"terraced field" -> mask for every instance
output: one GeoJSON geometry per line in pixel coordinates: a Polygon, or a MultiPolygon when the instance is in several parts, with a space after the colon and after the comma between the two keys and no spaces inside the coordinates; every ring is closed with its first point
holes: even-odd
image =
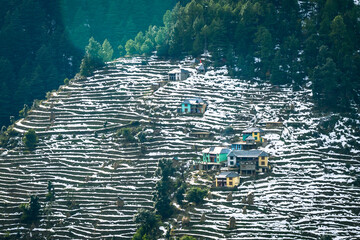
{"type": "MultiPolygon", "coordinates": [[[[63,86],[37,108],[32,110],[27,118],[15,123],[15,130],[22,133],[31,128],[35,129],[40,137],[40,143],[34,152],[28,153],[21,147],[3,152],[0,158],[0,223],[1,235],[62,239],[130,239],[137,228],[131,219],[140,207],[152,208],[152,195],[157,179],[153,175],[159,159],[178,157],[180,162],[190,162],[199,156],[201,149],[212,145],[229,144],[231,136],[221,134],[226,127],[232,126],[238,135],[246,126],[284,119],[284,129],[266,130],[267,146],[262,149],[272,154],[273,173],[246,181],[234,192],[232,201],[225,201],[229,191],[213,191],[205,204],[188,209],[191,222],[189,227],[182,227],[181,221],[174,227],[173,234],[178,237],[186,234],[205,239],[317,239],[324,235],[329,235],[336,239],[360,239],[360,188],[352,184],[360,170],[359,149],[354,148],[360,142],[358,134],[349,126],[349,122],[360,124],[358,115],[353,119],[334,115],[322,117],[312,114],[311,91],[307,89],[295,92],[286,86],[274,89],[271,85],[228,78],[225,69],[207,71],[206,75],[194,74],[187,80],[169,83],[153,92],[152,86],[166,79],[168,71],[178,67],[178,63],[173,63],[151,59],[148,65],[141,65],[142,59],[122,59],[95,73],[93,77],[72,82],[69,86],[63,86]],[[38,194],[43,207],[40,225],[31,228],[19,223],[20,212],[17,206],[27,201],[30,194],[38,194]],[[145,154],[140,143],[125,144],[115,136],[117,130],[138,120],[149,138],[142,144],[146,150],[145,154]],[[194,116],[178,114],[177,109],[183,100],[192,97],[202,97],[210,104],[204,116],[194,116]],[[54,183],[56,199],[51,205],[44,202],[48,179],[54,183]],[[190,131],[211,131],[216,137],[207,140],[190,137],[190,131]],[[336,118],[334,128],[318,134],[319,123],[336,118]],[[255,194],[254,205],[248,205],[240,201],[249,191],[255,194]],[[236,218],[236,229],[227,228],[230,216],[236,218]],[[124,207],[117,207],[118,196],[124,200],[124,207]],[[199,220],[204,212],[206,217],[205,223],[199,220]],[[247,214],[241,210],[247,205],[247,214]]],[[[209,183],[188,179],[195,184],[209,185],[209,183]]]]}

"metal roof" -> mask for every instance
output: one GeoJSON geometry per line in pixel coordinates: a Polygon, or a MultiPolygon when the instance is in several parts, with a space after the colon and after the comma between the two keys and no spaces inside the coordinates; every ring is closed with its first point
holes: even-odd
{"type": "Polygon", "coordinates": [[[254,150],[232,150],[228,155],[228,156],[243,157],[267,157],[270,155],[264,151],[260,150],[256,150],[252,149],[254,150]]]}
{"type": "Polygon", "coordinates": [[[248,133],[259,132],[260,132],[260,133],[265,131],[257,127],[251,127],[247,129],[242,132],[246,134],[248,133]]]}
{"type": "Polygon", "coordinates": [[[186,104],[190,104],[194,105],[199,104],[206,104],[201,98],[197,97],[198,98],[188,99],[184,100],[183,103],[186,104]]]}
{"type": "Polygon", "coordinates": [[[223,153],[227,154],[231,151],[230,149],[222,147],[209,147],[211,148],[207,148],[202,151],[202,153],[215,154],[225,154],[223,153]]]}
{"type": "Polygon", "coordinates": [[[221,173],[215,177],[218,178],[222,178],[235,177],[239,177],[239,174],[238,174],[234,172],[223,172],[221,173]]]}

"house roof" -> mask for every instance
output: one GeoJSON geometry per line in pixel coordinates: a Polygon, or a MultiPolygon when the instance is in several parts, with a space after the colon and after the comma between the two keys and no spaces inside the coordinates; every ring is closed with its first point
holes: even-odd
{"type": "Polygon", "coordinates": [[[232,143],[232,145],[255,145],[256,144],[253,140],[253,142],[248,141],[248,138],[250,138],[250,137],[254,139],[253,137],[250,136],[245,139],[247,140],[245,141],[240,141],[232,143]]]}
{"type": "Polygon", "coordinates": [[[251,133],[250,134],[254,132],[260,132],[261,133],[265,131],[257,127],[251,127],[243,131],[244,135],[245,134],[251,133]]]}
{"type": "Polygon", "coordinates": [[[256,150],[252,149],[254,150],[232,150],[228,155],[228,156],[245,157],[254,157],[252,158],[261,157],[267,157],[270,155],[264,151],[260,150],[256,150]]]}
{"type": "Polygon", "coordinates": [[[205,68],[203,64],[200,64],[197,68],[197,70],[205,70],[205,68]]]}
{"type": "Polygon", "coordinates": [[[212,133],[208,132],[203,132],[200,131],[196,132],[192,132],[189,134],[197,134],[208,135],[212,133]]]}
{"type": "Polygon", "coordinates": [[[189,71],[184,69],[178,68],[180,69],[174,69],[170,71],[169,72],[168,74],[185,73],[189,73],[189,71]]]}
{"type": "Polygon", "coordinates": [[[244,140],[248,142],[249,141],[255,141],[255,138],[251,136],[249,136],[244,140]]]}
{"type": "Polygon", "coordinates": [[[215,154],[226,154],[230,153],[231,150],[227,148],[221,147],[209,147],[211,148],[207,148],[202,151],[202,153],[215,154]]]}
{"type": "Polygon", "coordinates": [[[188,99],[184,100],[183,103],[184,104],[189,104],[193,105],[202,104],[206,104],[205,101],[204,102],[201,98],[197,97],[198,98],[188,99]]]}
{"type": "Polygon", "coordinates": [[[234,172],[223,172],[221,173],[215,177],[218,178],[222,178],[235,177],[239,177],[239,174],[238,174],[234,172]]]}
{"type": "Polygon", "coordinates": [[[170,71],[169,70],[169,74],[173,74],[180,73],[180,69],[174,69],[170,71]]]}

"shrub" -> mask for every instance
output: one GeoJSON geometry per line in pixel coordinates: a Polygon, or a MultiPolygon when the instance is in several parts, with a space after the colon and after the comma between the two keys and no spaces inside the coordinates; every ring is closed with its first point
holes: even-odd
{"type": "Polygon", "coordinates": [[[224,135],[229,135],[234,134],[234,129],[230,126],[226,128],[223,132],[224,135]]]}
{"type": "Polygon", "coordinates": [[[21,204],[20,207],[19,207],[22,212],[21,219],[22,222],[27,223],[32,223],[36,221],[38,217],[40,210],[41,206],[39,202],[39,198],[36,196],[31,196],[30,199],[29,203],[21,204]]]}
{"type": "Polygon", "coordinates": [[[38,141],[38,137],[34,129],[29,129],[25,134],[23,138],[23,141],[27,149],[28,148],[30,150],[34,150],[38,141]]]}
{"type": "Polygon", "coordinates": [[[175,194],[175,197],[178,204],[181,205],[183,204],[184,196],[186,190],[186,186],[181,186],[177,191],[175,194]]]}
{"type": "Polygon", "coordinates": [[[180,240],[196,240],[196,238],[193,238],[195,237],[184,235],[186,236],[181,237],[180,240]]]}
{"type": "Polygon", "coordinates": [[[131,143],[131,142],[135,142],[136,140],[133,135],[132,133],[132,129],[130,128],[123,128],[121,131],[121,135],[124,137],[125,141],[131,143]]]}
{"type": "Polygon", "coordinates": [[[133,219],[138,228],[135,234],[132,239],[135,240],[151,239],[152,240],[158,239],[158,237],[160,233],[159,229],[160,223],[160,217],[156,215],[155,214],[155,213],[149,210],[141,209],[140,209],[133,219]]]}
{"type": "Polygon", "coordinates": [[[24,104],[24,106],[22,110],[20,110],[19,115],[19,117],[24,118],[28,115],[29,109],[28,105],[26,104],[24,104]]]}
{"type": "Polygon", "coordinates": [[[204,202],[204,199],[208,192],[208,190],[206,189],[202,189],[198,187],[192,187],[187,193],[186,199],[190,202],[194,202],[196,204],[200,204],[204,202]]]}
{"type": "Polygon", "coordinates": [[[67,78],[64,79],[64,84],[67,85],[69,84],[70,80],[67,78]]]}
{"type": "Polygon", "coordinates": [[[51,181],[48,181],[48,187],[47,185],[48,193],[46,195],[46,201],[54,201],[55,199],[55,191],[54,186],[53,186],[51,181]]]}

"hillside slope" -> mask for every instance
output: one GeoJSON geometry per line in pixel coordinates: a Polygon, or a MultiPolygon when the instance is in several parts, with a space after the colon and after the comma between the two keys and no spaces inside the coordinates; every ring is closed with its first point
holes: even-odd
{"type": "Polygon", "coordinates": [[[130,239],[136,229],[132,217],[140,207],[152,208],[152,193],[157,179],[153,175],[159,159],[178,156],[179,161],[186,162],[199,155],[202,148],[216,144],[230,143],[229,137],[221,135],[222,130],[231,125],[238,132],[255,123],[284,119],[284,131],[267,131],[266,137],[270,143],[264,148],[272,155],[270,160],[274,167],[271,174],[243,183],[233,195],[234,201],[226,201],[227,191],[213,191],[213,199],[206,199],[206,204],[189,209],[191,221],[190,228],[182,228],[180,222],[173,232],[178,236],[186,234],[207,239],[267,239],[273,237],[281,239],[316,239],[325,234],[335,236],[339,239],[355,239],[360,237],[359,217],[360,199],[359,188],[352,185],[360,169],[359,149],[351,145],[359,142],[359,138],[349,124],[353,120],[338,115],[322,118],[312,113],[311,90],[306,89],[296,92],[284,86],[274,90],[271,85],[232,79],[226,76],[226,70],[209,71],[204,75],[195,75],[182,82],[170,82],[153,93],[150,86],[165,79],[169,70],[177,68],[179,64],[151,59],[148,65],[141,65],[141,59],[122,59],[95,73],[93,77],[76,81],[62,87],[28,116],[15,124],[15,130],[23,132],[30,128],[36,129],[40,137],[40,143],[35,152],[27,153],[21,147],[4,152],[0,158],[0,218],[1,234],[36,236],[51,236],[57,239],[102,239],[114,236],[121,239],[130,239]],[[42,212],[40,225],[32,230],[19,223],[19,205],[28,201],[29,194],[38,194],[43,207],[48,179],[53,182],[57,199],[42,212]],[[143,144],[147,150],[144,155],[139,144],[123,144],[121,139],[115,137],[116,130],[128,125],[132,121],[139,121],[149,139],[143,144]],[[209,106],[203,117],[179,115],[176,110],[184,98],[200,96],[209,102],[209,106]],[[242,214],[241,198],[250,191],[255,193],[255,204],[248,207],[248,214],[242,214]],[[189,136],[189,132],[195,130],[205,130],[215,133],[214,139],[204,140],[189,136]],[[226,229],[231,216],[235,216],[237,224],[234,230],[226,229]],[[119,196],[125,201],[124,207],[117,207],[116,202],[119,196]],[[206,223],[200,223],[201,213],[206,213],[206,223]],[[319,126],[327,125],[327,131],[319,132],[319,126]],[[354,151],[341,154],[347,146],[354,151]],[[50,122],[51,111],[55,120],[50,122]]]}

